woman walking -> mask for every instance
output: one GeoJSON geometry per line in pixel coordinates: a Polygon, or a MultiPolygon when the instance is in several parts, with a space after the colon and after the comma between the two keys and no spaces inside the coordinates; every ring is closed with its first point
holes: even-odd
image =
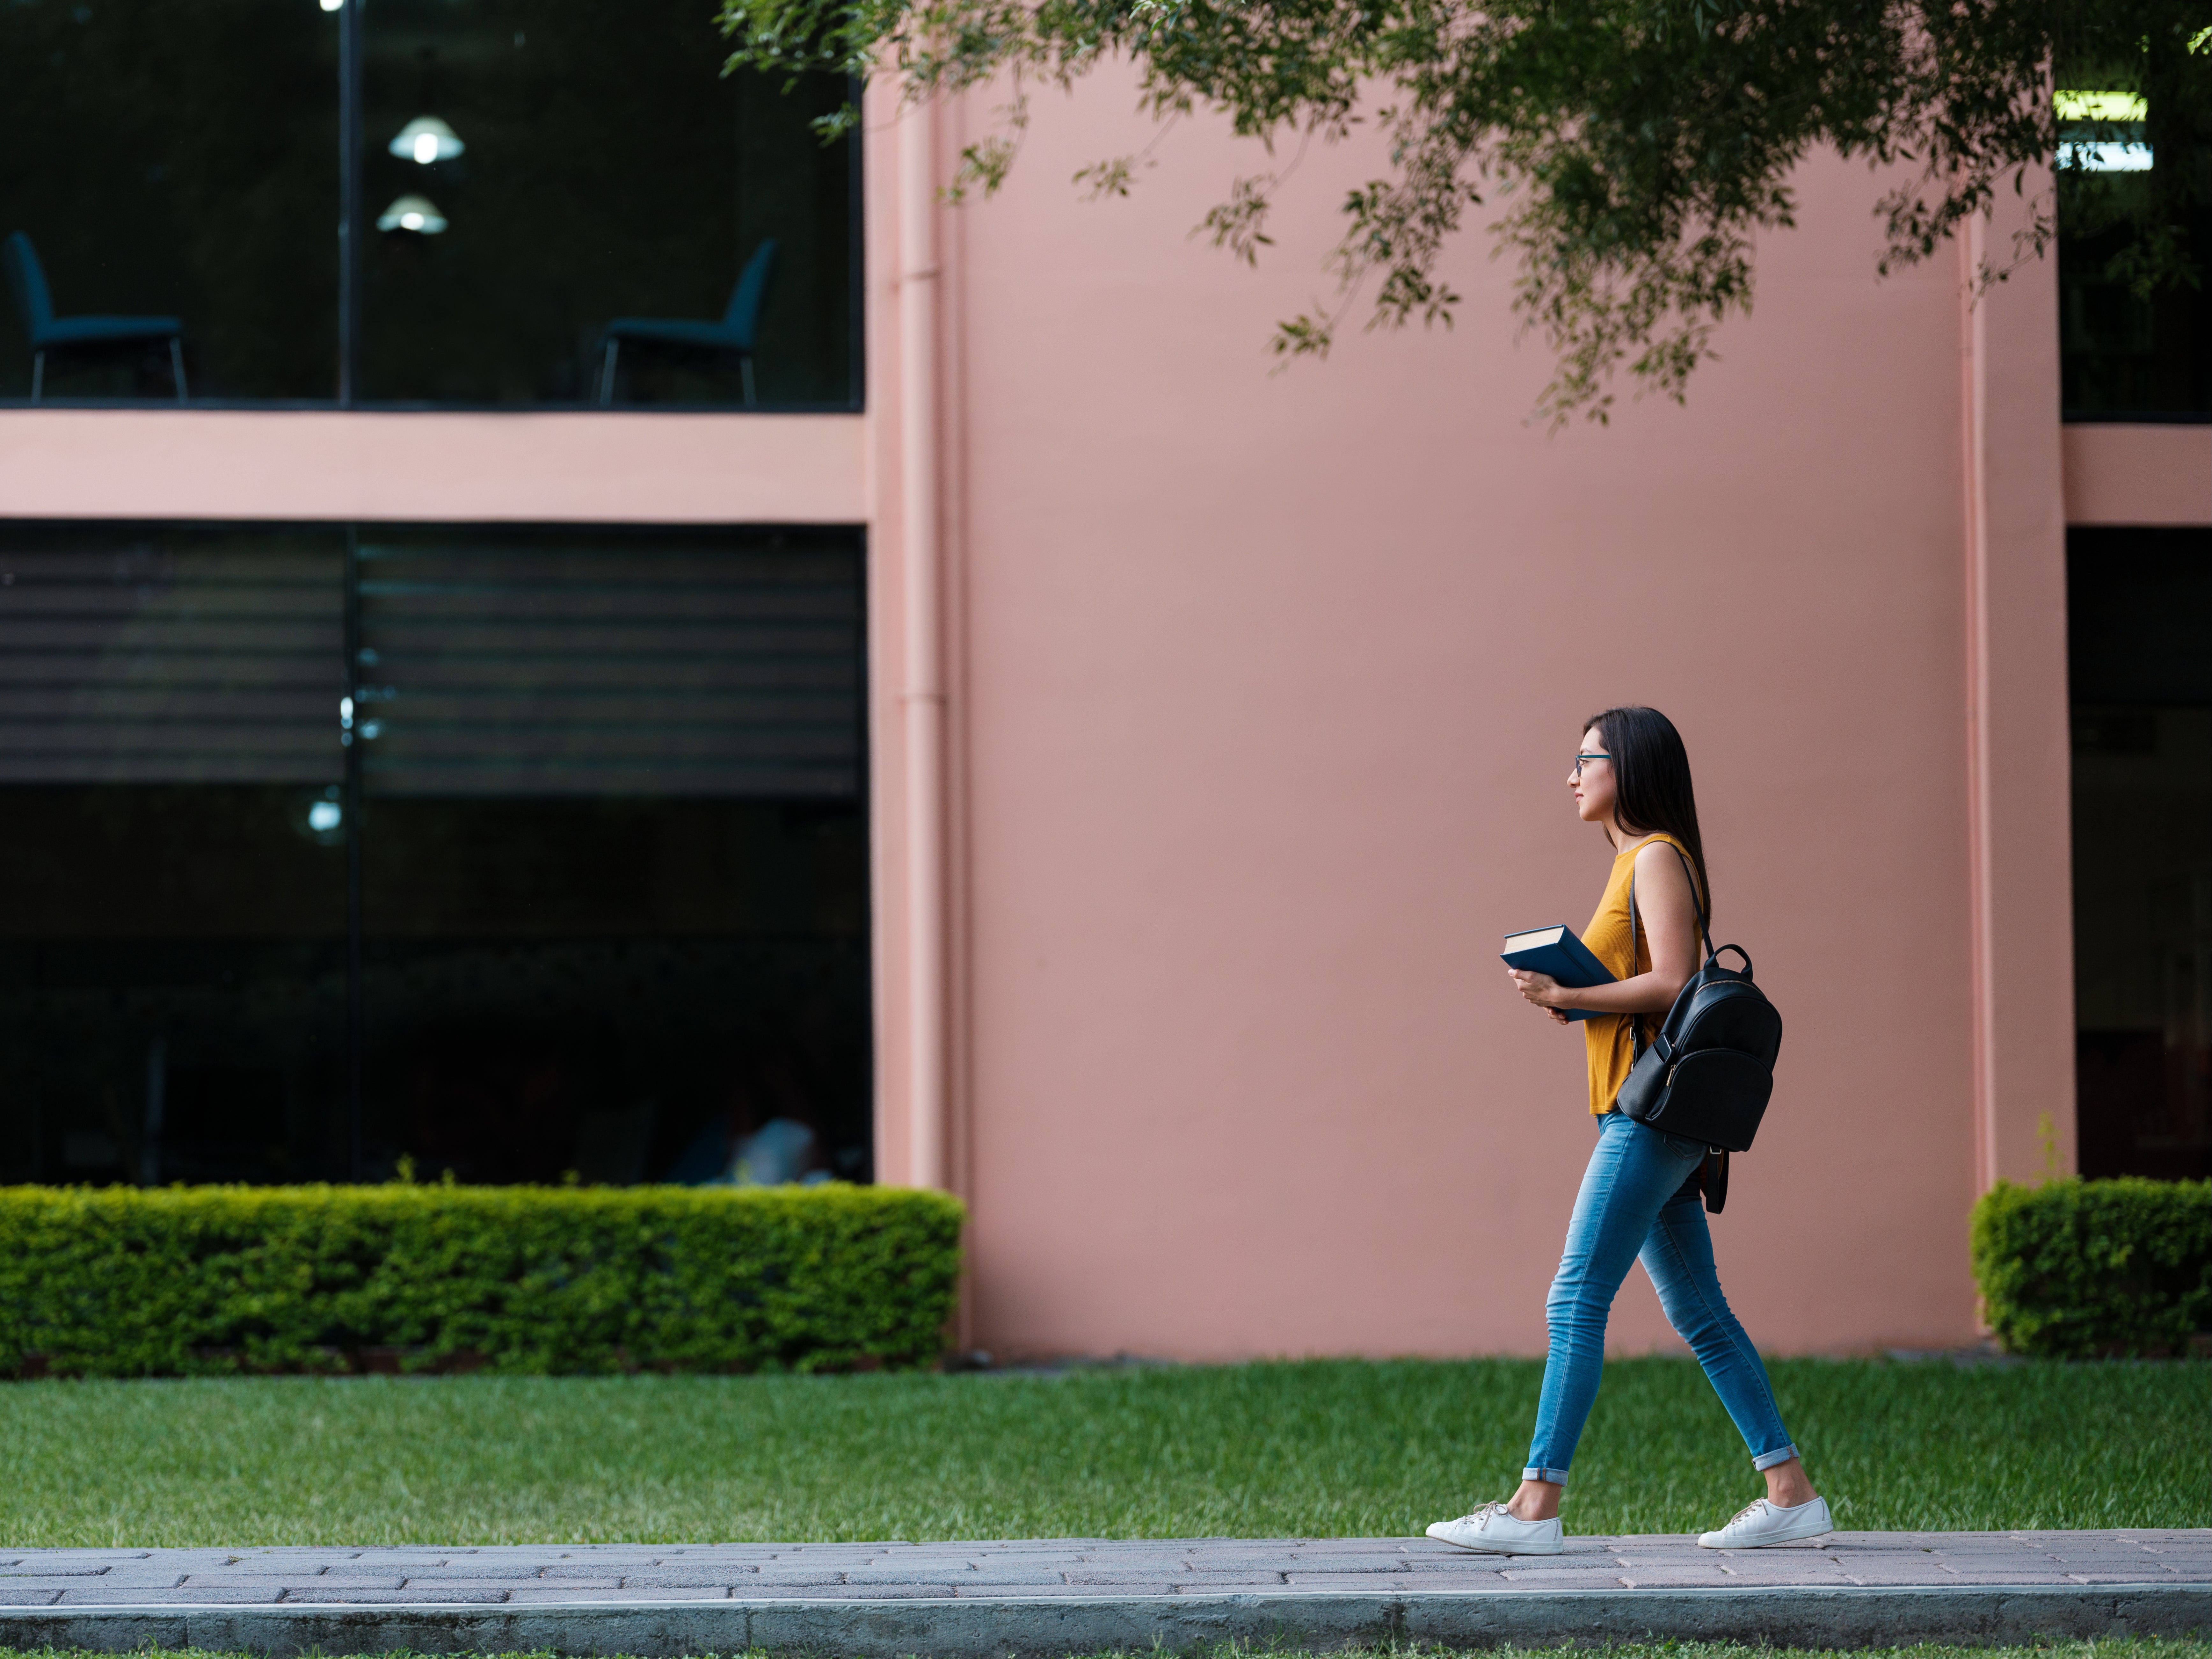
{"type": "Polygon", "coordinates": [[[1814,1491],[1780,1419],[1759,1356],[1727,1305],[1717,1274],[1701,1194],[1707,1147],[1650,1128],[1617,1109],[1615,1099],[1636,1058],[1638,1024],[1647,1040],[1698,965],[1701,914],[1709,914],[1710,893],[1686,753],[1674,726],[1653,708],[1612,708],[1588,721],[1570,781],[1580,819],[1601,826],[1614,851],[1611,876],[1583,942],[1617,978],[1613,983],[1573,990],[1541,974],[1508,969],[1521,995],[1563,1024],[1569,1009],[1591,1012],[1583,1028],[1597,1140],[1571,1213],[1563,1256],[1546,1305],[1550,1346],[1528,1462],[1513,1498],[1427,1528],[1428,1535],[1468,1549],[1517,1554],[1557,1554],[1565,1547],[1559,1511],[1574,1451],[1598,1389],[1609,1307],[1632,1261],[1640,1259],[1675,1330],[1691,1346],[1765,1476],[1768,1493],[1698,1542],[1713,1548],[1750,1548],[1815,1537],[1832,1529],[1828,1507],[1814,1491]]]}

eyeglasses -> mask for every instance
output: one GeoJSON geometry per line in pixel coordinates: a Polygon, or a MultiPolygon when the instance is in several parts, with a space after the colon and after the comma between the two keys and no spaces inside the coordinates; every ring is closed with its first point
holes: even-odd
{"type": "Polygon", "coordinates": [[[1594,753],[1585,752],[1577,754],[1572,775],[1578,779],[1582,775],[1585,763],[1595,760],[1608,760],[1613,757],[1607,753],[1594,753]]]}

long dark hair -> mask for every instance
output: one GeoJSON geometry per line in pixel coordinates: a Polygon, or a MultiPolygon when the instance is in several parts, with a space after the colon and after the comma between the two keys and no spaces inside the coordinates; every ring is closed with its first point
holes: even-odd
{"type": "Polygon", "coordinates": [[[1694,864],[1708,919],[1711,914],[1711,891],[1686,751],[1677,728],[1662,713],[1644,706],[1609,708],[1583,722],[1582,731],[1597,730],[1604,750],[1611,756],[1615,787],[1615,816],[1623,830],[1633,835],[1668,834],[1685,845],[1694,864]]]}

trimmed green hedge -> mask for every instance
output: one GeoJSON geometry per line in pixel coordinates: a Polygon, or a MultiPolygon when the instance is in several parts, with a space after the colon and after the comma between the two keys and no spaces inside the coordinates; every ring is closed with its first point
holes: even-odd
{"type": "Polygon", "coordinates": [[[2106,1180],[2060,1180],[2032,1188],[2001,1181],[1977,1203],[1971,1218],[1972,1261],[1987,1322],[2008,1352],[2051,1358],[2172,1355],[2190,1352],[2192,1338],[2212,1326],[2212,1182],[2174,1182],[2130,1177],[2106,1180]]]}
{"type": "Polygon", "coordinates": [[[472,1370],[538,1374],[652,1370],[732,1371],[924,1367],[938,1360],[957,1285],[963,1206],[941,1193],[835,1185],[768,1189],[504,1188],[395,1184],[375,1187],[0,1188],[0,1375],[155,1376],[248,1372],[472,1370]]]}

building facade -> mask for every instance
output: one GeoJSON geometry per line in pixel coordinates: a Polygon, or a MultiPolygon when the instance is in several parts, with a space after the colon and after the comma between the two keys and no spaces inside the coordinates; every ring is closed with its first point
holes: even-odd
{"type": "MultiPolygon", "coordinates": [[[[857,137],[825,146],[805,126],[842,88],[775,94],[714,80],[713,43],[641,25],[615,41],[585,6],[339,7],[252,32],[255,99],[129,121],[83,89],[130,90],[136,54],[222,47],[123,40],[46,3],[12,11],[4,50],[46,65],[54,130],[92,133],[6,200],[64,321],[92,314],[138,331],[46,335],[22,303],[0,392],[0,747],[10,1180],[386,1178],[403,1166],[490,1181],[705,1179],[766,1121],[805,1123],[816,1171],[951,1188],[972,1206],[961,1343],[1004,1355],[1529,1352],[1588,1139],[1580,1047],[1513,997],[1494,952],[1504,932],[1583,919],[1610,858],[1564,787],[1583,716],[1632,700],[1673,715],[1698,768],[1720,939],[1742,941],[1788,1024],[1774,1109],[1716,1228],[1727,1283],[1757,1337],[1782,1352],[1946,1346],[1975,1336],[1965,1216],[1990,1182],[2061,1170],[2203,1175],[2212,938],[2211,416],[2192,319],[2143,320],[2060,260],[2027,266],[1977,301],[1967,273],[2009,226],[1878,281],[1873,177],[1829,161],[1804,167],[1801,228],[1761,247],[1757,312],[1724,329],[1686,405],[1629,404],[1607,428],[1531,425],[1547,362],[1509,316],[1510,272],[1471,236],[1448,275],[1467,300],[1452,331],[1348,336],[1328,361],[1272,373],[1268,328],[1310,303],[1343,191],[1371,165],[1353,145],[1308,156],[1255,273],[1188,235],[1246,156],[1200,121],[1179,125],[1127,200],[1080,200],[1073,171],[1153,137],[1113,75],[1039,106],[1006,190],[955,208],[939,195],[988,102],[908,111],[876,89],[857,137]]],[[[1669,1342],[1649,1288],[1631,1288],[1614,1325],[1627,1350],[1669,1342]]]]}

